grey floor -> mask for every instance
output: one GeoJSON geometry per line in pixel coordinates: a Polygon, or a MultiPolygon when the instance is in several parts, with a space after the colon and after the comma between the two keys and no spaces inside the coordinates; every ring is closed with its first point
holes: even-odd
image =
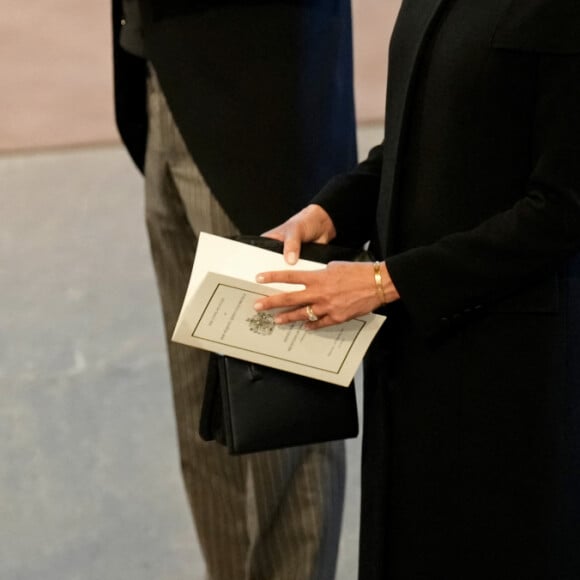
{"type": "MultiPolygon", "coordinates": [[[[160,315],[143,223],[142,183],[121,147],[113,147],[0,157],[0,296],[0,451],[0,580],[202,580],[204,571],[179,474],[172,409],[160,315]]],[[[356,577],[360,439],[348,442],[349,473],[347,499],[337,580],[352,580],[356,577]]],[[[379,138],[380,128],[360,131],[361,153],[379,138]]]]}

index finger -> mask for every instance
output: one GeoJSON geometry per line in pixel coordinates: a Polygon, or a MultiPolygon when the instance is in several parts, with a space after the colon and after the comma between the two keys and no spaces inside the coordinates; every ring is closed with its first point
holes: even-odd
{"type": "Polygon", "coordinates": [[[277,283],[300,284],[305,285],[312,279],[312,272],[300,270],[280,270],[278,271],[270,271],[257,274],[256,281],[260,283],[277,283]]]}

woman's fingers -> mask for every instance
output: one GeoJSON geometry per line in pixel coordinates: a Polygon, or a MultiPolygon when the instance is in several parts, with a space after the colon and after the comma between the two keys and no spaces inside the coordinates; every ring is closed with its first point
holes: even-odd
{"type": "Polygon", "coordinates": [[[279,313],[275,318],[276,324],[286,324],[300,321],[304,323],[304,328],[308,330],[315,330],[338,324],[332,317],[322,313],[316,305],[311,306],[311,310],[318,319],[314,320],[310,318],[310,314],[306,308],[309,305],[292,310],[279,313]]]}
{"type": "Polygon", "coordinates": [[[272,238],[284,243],[283,253],[286,261],[289,265],[293,265],[299,260],[302,237],[300,222],[297,215],[278,226],[261,234],[262,236],[272,238]]]}
{"type": "Polygon", "coordinates": [[[322,319],[316,315],[317,320],[310,319],[310,314],[307,308],[309,305],[301,306],[295,309],[281,312],[276,315],[275,320],[276,324],[286,324],[294,322],[308,322],[308,324],[312,324],[322,319]]]}
{"type": "MultiPolygon", "coordinates": [[[[305,286],[310,288],[302,290],[273,294],[273,295],[261,298],[254,304],[254,308],[259,311],[283,308],[292,310],[298,307],[304,307],[319,298],[317,290],[316,282],[325,271],[325,269],[314,271],[300,271],[294,270],[272,271],[260,273],[256,277],[256,281],[260,283],[285,283],[305,286]]],[[[303,312],[301,317],[297,314],[289,316],[283,316],[284,323],[308,318],[303,312]]]]}
{"type": "Polygon", "coordinates": [[[262,236],[278,240],[284,243],[283,253],[286,262],[290,265],[295,265],[300,256],[301,242],[300,234],[295,224],[287,222],[283,225],[263,233],[262,236]]]}
{"type": "MultiPolygon", "coordinates": [[[[256,277],[256,281],[260,283],[278,283],[299,284],[306,285],[312,283],[313,279],[312,272],[300,270],[281,270],[279,271],[271,271],[259,273],[256,277]]],[[[317,271],[322,273],[322,269],[317,271]]]]}
{"type": "Polygon", "coordinates": [[[314,241],[320,243],[328,243],[335,235],[335,229],[331,218],[323,208],[314,204],[310,204],[285,222],[279,226],[265,232],[261,235],[275,239],[284,243],[284,247],[283,252],[285,260],[288,264],[293,265],[299,260],[302,243],[314,241]]]}
{"type": "Polygon", "coordinates": [[[277,241],[284,242],[285,236],[285,231],[283,226],[279,226],[279,227],[269,230],[260,234],[261,236],[277,240],[277,241]]]}
{"type": "Polygon", "coordinates": [[[369,263],[332,262],[324,269],[313,271],[301,271],[291,270],[263,272],[256,277],[259,283],[279,283],[300,284],[304,286],[302,290],[284,293],[284,292],[261,298],[254,304],[255,310],[278,310],[275,319],[278,324],[284,324],[300,320],[306,323],[307,329],[317,329],[341,323],[357,316],[367,314],[381,305],[382,301],[378,296],[373,264],[369,263]]]}
{"type": "MultiPolygon", "coordinates": [[[[309,302],[306,293],[303,291],[298,291],[296,292],[291,292],[275,294],[271,296],[261,298],[255,302],[254,307],[256,311],[279,309],[293,310],[297,308],[306,306],[309,302]]],[[[295,320],[299,318],[294,318],[295,320]]]]}

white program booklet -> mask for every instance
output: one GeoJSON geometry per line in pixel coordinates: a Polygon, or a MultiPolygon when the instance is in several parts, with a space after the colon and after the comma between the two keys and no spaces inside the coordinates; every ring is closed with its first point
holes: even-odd
{"type": "Polygon", "coordinates": [[[259,272],[284,269],[311,270],[325,268],[323,264],[300,259],[295,266],[288,266],[281,254],[203,232],[199,240],[195,261],[186,295],[172,338],[177,342],[344,386],[350,384],[365,353],[386,317],[380,315],[368,314],[335,326],[317,330],[305,330],[303,321],[285,325],[276,325],[273,321],[276,311],[256,312],[252,306],[259,297],[282,291],[301,290],[303,286],[283,284],[259,284],[254,281],[259,272]]]}

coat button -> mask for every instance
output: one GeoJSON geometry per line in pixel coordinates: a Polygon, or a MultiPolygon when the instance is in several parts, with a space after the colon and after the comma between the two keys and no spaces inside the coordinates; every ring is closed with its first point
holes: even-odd
{"type": "Polygon", "coordinates": [[[120,22],[121,26],[125,26],[126,24],[126,19],[124,18],[122,18],[120,22]]]}

